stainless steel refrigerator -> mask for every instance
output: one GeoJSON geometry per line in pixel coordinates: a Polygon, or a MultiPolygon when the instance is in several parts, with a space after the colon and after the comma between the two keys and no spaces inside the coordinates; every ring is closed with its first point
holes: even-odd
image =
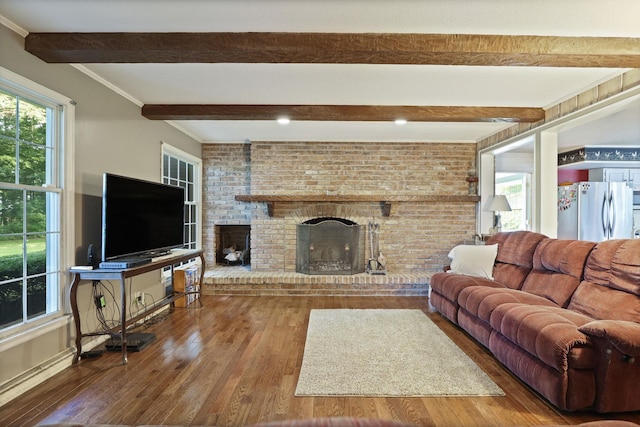
{"type": "Polygon", "coordinates": [[[633,189],[623,182],[581,182],[571,185],[558,187],[558,238],[565,239],[577,239],[597,242],[610,239],[631,238],[633,227],[633,189]]]}

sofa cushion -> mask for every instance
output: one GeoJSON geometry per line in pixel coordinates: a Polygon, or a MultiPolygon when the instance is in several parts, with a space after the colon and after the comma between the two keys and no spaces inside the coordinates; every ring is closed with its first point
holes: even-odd
{"type": "Polygon", "coordinates": [[[627,240],[610,240],[598,243],[593,250],[587,261],[585,268],[584,279],[574,293],[568,306],[569,309],[582,313],[595,319],[624,320],[640,322],[640,239],[629,239],[627,240]]]}
{"type": "Polygon", "coordinates": [[[528,231],[516,231],[512,232],[504,232],[498,233],[487,240],[488,245],[495,244],[499,245],[493,272],[494,280],[511,289],[520,289],[528,274],[533,266],[533,257],[538,243],[547,237],[545,235],[528,231]]]}
{"type": "Polygon", "coordinates": [[[449,252],[448,257],[453,260],[447,273],[456,273],[493,279],[493,270],[498,248],[498,244],[492,245],[459,245],[455,247],[449,252]]]}
{"type": "Polygon", "coordinates": [[[533,259],[533,268],[527,277],[521,290],[546,298],[562,307],[567,307],[572,295],[580,283],[586,262],[592,250],[596,244],[593,242],[573,240],[561,240],[548,238],[543,240],[538,244],[533,259]]]}
{"type": "Polygon", "coordinates": [[[477,287],[462,289],[458,298],[458,304],[471,314],[488,323],[489,323],[493,310],[501,304],[508,303],[514,303],[549,306],[557,306],[552,301],[540,296],[521,291],[505,288],[477,287]]]}
{"type": "Polygon", "coordinates": [[[489,279],[472,276],[466,276],[457,274],[437,273],[431,277],[430,282],[431,290],[441,295],[450,301],[457,302],[460,292],[465,288],[478,286],[482,287],[503,288],[503,285],[489,279]]]}
{"type": "Polygon", "coordinates": [[[516,303],[506,303],[500,305],[493,310],[490,321],[491,326],[503,336],[530,354],[539,359],[547,365],[561,372],[565,371],[570,367],[576,369],[591,369],[595,367],[596,356],[593,346],[589,338],[577,329],[592,321],[589,317],[562,308],[545,306],[538,306],[516,303]]]}

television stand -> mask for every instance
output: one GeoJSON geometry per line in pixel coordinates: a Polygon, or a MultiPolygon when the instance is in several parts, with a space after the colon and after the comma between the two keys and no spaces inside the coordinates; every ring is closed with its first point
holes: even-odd
{"type": "Polygon", "coordinates": [[[144,265],[120,269],[113,268],[88,270],[80,269],[71,269],[70,272],[75,276],[70,288],[70,303],[74,319],[76,333],[75,336],[76,352],[73,359],[73,364],[77,363],[82,353],[82,338],[91,336],[106,335],[111,335],[119,332],[122,358],[122,364],[127,364],[127,327],[162,307],[169,304],[186,295],[186,292],[178,292],[174,290],[173,294],[162,299],[157,304],[129,319],[126,318],[127,310],[127,288],[124,283],[126,279],[168,266],[171,266],[171,278],[173,282],[174,272],[173,265],[182,262],[195,258],[200,258],[201,263],[199,281],[202,286],[205,268],[205,260],[202,250],[179,251],[175,256],[162,257],[162,259],[154,260],[144,265]],[[77,304],[77,287],[82,281],[119,280],[121,285],[120,324],[107,331],[87,333],[82,333],[80,316],[77,304]]]}

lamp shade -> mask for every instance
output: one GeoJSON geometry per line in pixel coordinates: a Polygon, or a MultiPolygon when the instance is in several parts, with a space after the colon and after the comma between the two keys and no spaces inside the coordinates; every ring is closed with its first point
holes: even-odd
{"type": "Polygon", "coordinates": [[[487,210],[496,212],[497,211],[510,211],[512,210],[507,199],[505,195],[495,195],[489,205],[487,210]]]}

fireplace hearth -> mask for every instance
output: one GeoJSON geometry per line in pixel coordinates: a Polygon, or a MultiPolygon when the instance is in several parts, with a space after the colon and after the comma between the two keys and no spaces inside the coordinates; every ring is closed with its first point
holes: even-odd
{"type": "Polygon", "coordinates": [[[313,219],[297,225],[296,272],[312,275],[350,275],[364,272],[364,233],[361,226],[347,219],[327,217],[313,219]]]}

